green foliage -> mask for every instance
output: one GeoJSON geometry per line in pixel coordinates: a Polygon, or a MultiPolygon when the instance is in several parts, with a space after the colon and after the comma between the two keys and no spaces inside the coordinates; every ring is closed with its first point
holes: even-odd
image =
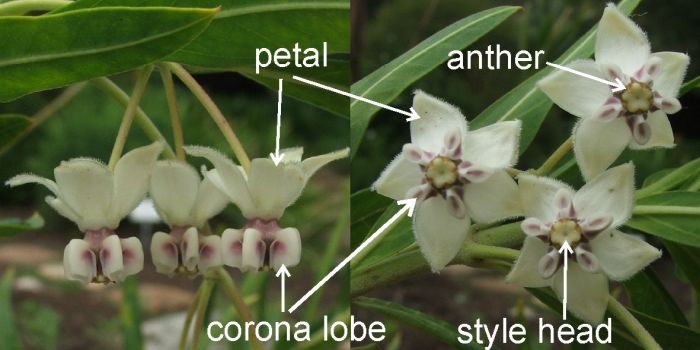
{"type": "Polygon", "coordinates": [[[18,335],[15,324],[12,299],[12,287],[14,280],[15,273],[13,269],[9,269],[4,274],[0,282],[0,343],[5,348],[9,350],[18,350],[23,348],[18,335]]]}
{"type": "Polygon", "coordinates": [[[39,229],[44,226],[44,220],[39,213],[34,213],[32,216],[26,219],[14,218],[0,219],[0,237],[7,237],[16,235],[25,232],[39,229]]]}
{"type": "Polygon", "coordinates": [[[698,227],[700,227],[700,192],[685,192],[680,191],[660,193],[642,198],[637,201],[637,211],[625,225],[659,237],[686,245],[700,247],[700,235],[698,235],[698,227]]]}
{"type": "Polygon", "coordinates": [[[32,123],[31,118],[22,115],[12,114],[2,114],[0,117],[0,153],[10,146],[24,133],[31,127],[32,123]]]}
{"type": "Polygon", "coordinates": [[[380,195],[369,189],[365,189],[355,192],[351,197],[351,215],[352,219],[351,226],[352,237],[351,246],[355,247],[361,243],[373,227],[387,207],[392,203],[391,199],[380,195]]]}
{"type": "Polygon", "coordinates": [[[637,310],[650,315],[654,315],[663,320],[679,324],[684,326],[688,326],[688,322],[680,309],[669,293],[658,278],[651,269],[647,268],[623,283],[626,289],[632,305],[637,310]]]}
{"type": "Polygon", "coordinates": [[[136,276],[129,276],[122,282],[121,286],[124,299],[120,307],[120,315],[123,339],[123,348],[127,350],[138,350],[143,349],[143,336],[141,332],[141,304],[139,299],[138,288],[139,284],[136,276]]]}
{"type": "Polygon", "coordinates": [[[60,314],[50,306],[38,303],[32,300],[26,300],[20,304],[19,308],[20,312],[18,314],[22,316],[18,321],[19,327],[24,337],[24,341],[33,348],[50,350],[59,348],[60,340],[60,323],[62,318],[60,314]]]}

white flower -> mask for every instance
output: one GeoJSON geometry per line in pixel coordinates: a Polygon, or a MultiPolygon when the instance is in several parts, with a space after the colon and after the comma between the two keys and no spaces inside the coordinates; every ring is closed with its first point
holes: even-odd
{"type": "Polygon", "coordinates": [[[582,60],[567,65],[573,69],[611,81],[618,79],[626,86],[625,90],[613,93],[613,87],[563,71],[557,71],[540,81],[538,85],[555,103],[568,112],[581,118],[574,130],[574,149],[577,161],[584,177],[588,180],[599,174],[610,166],[626,147],[633,149],[646,149],[658,147],[674,147],[674,137],[667,115],[679,112],[681,105],[677,98],[690,58],[683,53],[671,52],[650,53],[650,44],[643,31],[613,5],[609,5],[601,18],[596,38],[595,60],[582,60]]]}
{"type": "Polygon", "coordinates": [[[634,205],[634,167],[629,163],[611,169],[601,174],[585,185],[576,193],[566,185],[552,179],[526,175],[518,176],[521,198],[526,217],[521,226],[526,236],[519,258],[506,278],[508,282],[527,287],[552,287],[559,298],[563,298],[563,260],[558,251],[566,240],[574,251],[568,269],[568,309],[584,321],[595,323],[601,322],[607,305],[608,291],[608,280],[624,281],[661,256],[661,251],[641,240],[616,229],[629,219],[634,205]]]}
{"type": "Polygon", "coordinates": [[[171,160],[163,160],[156,163],[151,178],[150,193],[155,205],[156,209],[161,217],[171,228],[171,233],[155,232],[151,244],[151,254],[157,271],[169,275],[176,273],[191,276],[204,272],[208,269],[222,265],[220,246],[220,237],[216,235],[202,236],[197,229],[204,227],[209,219],[221,212],[228,203],[228,198],[205,177],[202,181],[193,167],[183,161],[171,160]]]}
{"type": "Polygon", "coordinates": [[[263,158],[253,159],[248,173],[217,151],[210,148],[195,146],[188,146],[185,151],[190,155],[204,157],[214,165],[215,169],[206,173],[206,177],[240,209],[247,222],[242,229],[226,229],[221,236],[223,264],[247,271],[255,271],[268,266],[275,270],[284,265],[290,267],[298,264],[301,256],[301,242],[297,228],[280,228],[279,221],[287,207],[293,204],[301,194],[309,178],[319,169],[331,161],[347,157],[348,153],[347,149],[301,160],[303,150],[299,148],[285,150],[283,161],[276,167],[271,159],[263,158]]]}
{"type": "Polygon", "coordinates": [[[464,242],[472,219],[479,222],[492,222],[521,214],[515,181],[505,172],[505,168],[513,166],[517,159],[521,121],[500,122],[474,131],[467,131],[467,122],[457,108],[418,90],[414,96],[413,107],[421,118],[410,123],[412,142],[404,145],[403,150],[387,167],[372,187],[378,193],[397,200],[409,198],[417,198],[416,214],[412,217],[416,240],[433,271],[438,272],[454,258],[464,242]]]}
{"type": "Polygon", "coordinates": [[[46,202],[60,214],[74,222],[85,235],[84,239],[72,239],[64,250],[64,267],[67,278],[87,283],[92,281],[101,283],[121,281],[127,276],[139,272],[143,266],[143,253],[140,241],[136,238],[120,239],[113,233],[120,221],[136,207],[146,194],[149,178],[153,165],[162,149],[162,143],[154,143],[148,146],[137,148],[126,154],[117,162],[113,173],[105,164],[93,159],[78,158],[62,162],[54,171],[55,181],[30,174],[18,175],[6,182],[12,187],[28,183],[38,183],[48,188],[54,196],[46,196],[46,202]]]}

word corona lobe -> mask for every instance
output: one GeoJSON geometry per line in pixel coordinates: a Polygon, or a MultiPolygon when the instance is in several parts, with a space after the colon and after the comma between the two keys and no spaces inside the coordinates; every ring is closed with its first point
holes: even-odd
{"type": "Polygon", "coordinates": [[[486,69],[490,70],[513,69],[513,66],[520,70],[524,70],[531,69],[534,64],[534,69],[540,69],[540,56],[544,54],[545,50],[538,50],[532,53],[526,50],[521,50],[513,54],[507,49],[502,50],[499,43],[494,51],[491,44],[487,48],[483,53],[479,50],[470,50],[463,52],[457,50],[453,50],[448,53],[449,58],[447,62],[447,67],[451,70],[477,69],[481,70],[486,69]],[[465,57],[466,59],[466,68],[465,65],[465,57]]]}
{"type": "Polygon", "coordinates": [[[306,48],[302,48],[297,41],[291,49],[285,48],[278,48],[273,51],[265,47],[256,48],[255,59],[256,60],[255,73],[259,74],[261,68],[266,68],[272,65],[279,68],[285,68],[291,65],[297,68],[317,68],[322,67],[324,68],[328,66],[328,43],[323,41],[321,50],[312,47],[306,48]]]}

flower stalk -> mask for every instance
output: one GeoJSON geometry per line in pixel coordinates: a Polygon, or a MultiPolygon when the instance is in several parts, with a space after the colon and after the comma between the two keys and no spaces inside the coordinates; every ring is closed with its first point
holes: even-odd
{"type": "Polygon", "coordinates": [[[546,175],[550,173],[556,165],[560,162],[562,158],[566,156],[573,147],[573,139],[574,138],[570,137],[564,141],[545,161],[536,171],[536,175],[546,175]]]}
{"type": "Polygon", "coordinates": [[[635,317],[617,300],[614,297],[610,296],[608,300],[608,311],[612,314],[636,337],[642,347],[647,350],[658,350],[662,349],[653,337],[635,317]]]}
{"type": "Polygon", "coordinates": [[[202,292],[198,301],[196,311],[196,315],[194,320],[194,324],[192,342],[192,349],[199,349],[199,342],[206,312],[214,286],[216,285],[216,279],[213,275],[207,274],[204,279],[204,281],[201,285],[202,292]]]}
{"type": "Polygon", "coordinates": [[[697,207],[679,206],[653,205],[636,205],[633,211],[633,215],[659,215],[657,214],[666,215],[700,215],[700,208],[697,207]]]}
{"type": "Polygon", "coordinates": [[[187,311],[185,320],[182,331],[180,337],[178,349],[181,350],[185,350],[188,336],[191,328],[192,322],[200,300],[203,289],[201,285],[197,291],[187,311]]]}
{"type": "Polygon", "coordinates": [[[179,108],[177,102],[176,94],[172,77],[172,73],[165,65],[159,65],[159,69],[164,87],[170,114],[170,118],[177,159],[185,160],[185,153],[183,148],[184,144],[184,139],[179,108]]]}
{"type": "MultiPolygon", "coordinates": [[[[218,268],[217,273],[223,283],[222,285],[226,294],[231,300],[236,309],[246,323],[254,320],[252,313],[241,296],[235,283],[227,272],[222,268],[218,268]]],[[[251,347],[255,350],[262,350],[263,347],[256,335],[254,333],[251,342],[251,347]]]]}

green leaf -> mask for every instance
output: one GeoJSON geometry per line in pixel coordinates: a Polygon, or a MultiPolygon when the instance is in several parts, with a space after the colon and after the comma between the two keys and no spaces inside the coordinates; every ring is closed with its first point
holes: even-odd
{"type": "Polygon", "coordinates": [[[366,237],[381,215],[392,202],[390,198],[380,195],[369,189],[363,189],[352,194],[351,199],[351,215],[352,219],[351,224],[352,239],[351,246],[355,247],[360,244],[362,240],[366,237]]]}
{"type": "Polygon", "coordinates": [[[32,119],[26,116],[14,114],[0,114],[0,155],[8,147],[9,147],[26,132],[32,126],[32,119]]]}
{"type": "Polygon", "coordinates": [[[649,184],[645,180],[644,187],[636,192],[636,197],[641,198],[665,191],[676,189],[689,179],[700,177],[700,157],[674,170],[663,176],[659,175],[659,173],[652,174],[650,177],[649,184]]]}
{"type": "Polygon", "coordinates": [[[396,303],[378,299],[363,297],[358,297],[353,300],[354,305],[364,308],[393,319],[403,324],[411,327],[422,333],[432,337],[440,341],[445,344],[458,349],[484,349],[475,345],[466,345],[459,343],[458,339],[459,335],[456,330],[456,327],[444,321],[432,316],[396,303]]]}
{"type": "MultiPolygon", "coordinates": [[[[449,58],[448,53],[453,50],[459,50],[465,48],[492,30],[518,10],[520,7],[505,6],[494,8],[474,14],[456,22],[434,34],[397,58],[368,75],[352,85],[352,93],[381,103],[388,104],[413,83],[443,63],[449,58]]],[[[367,128],[372,118],[380,108],[354,99],[350,104],[351,118],[351,159],[355,155],[367,128]]]]}
{"type": "Polygon", "coordinates": [[[691,247],[673,242],[664,240],[664,244],[668,250],[676,266],[687,279],[696,291],[700,291],[700,274],[697,273],[700,271],[700,248],[691,247]]]}
{"type": "Polygon", "coordinates": [[[0,86],[0,101],[9,101],[29,93],[60,87],[75,82],[126,71],[154,62],[181,48],[202,32],[216,13],[215,9],[132,8],[115,7],[78,10],[64,13],[29,17],[0,17],[0,41],[5,49],[0,50],[0,74],[4,82],[0,86]]]}
{"type": "Polygon", "coordinates": [[[138,289],[139,284],[136,276],[129,276],[122,283],[123,302],[120,307],[120,318],[122,327],[123,343],[123,349],[134,350],[143,349],[143,336],[141,332],[141,311],[138,289]]]}
{"type": "MultiPolygon", "coordinates": [[[[362,257],[357,257],[359,263],[353,268],[360,270],[365,267],[373,265],[375,263],[386,259],[397,254],[408,247],[415,242],[412,226],[412,219],[405,215],[400,218],[390,227],[377,238],[378,244],[369,246],[361,253],[366,254],[362,257]]],[[[383,225],[401,209],[400,205],[393,203],[381,215],[367,233],[367,235],[373,233],[383,225]]],[[[353,233],[353,234],[364,238],[360,233],[353,233]]]]}
{"type": "Polygon", "coordinates": [[[672,241],[691,246],[700,247],[700,192],[683,192],[679,191],[661,193],[638,199],[636,208],[631,219],[627,222],[626,226],[672,241]]]}
{"type": "Polygon", "coordinates": [[[38,213],[34,213],[32,216],[27,219],[12,218],[0,220],[0,237],[7,237],[12,236],[28,231],[36,230],[42,228],[44,224],[44,220],[38,213]]]}
{"type": "Polygon", "coordinates": [[[15,273],[14,269],[8,269],[4,274],[0,282],[0,342],[4,349],[13,350],[18,350],[23,348],[18,335],[15,324],[12,304],[12,287],[15,273]]]}
{"type": "Polygon", "coordinates": [[[680,89],[679,95],[682,96],[689,92],[690,91],[697,88],[700,88],[700,76],[698,76],[683,84],[680,89]]]}
{"type": "Polygon", "coordinates": [[[689,349],[696,348],[700,341],[700,333],[681,325],[665,321],[630,308],[630,311],[649,332],[655,339],[663,349],[689,349]]]}
{"type": "Polygon", "coordinates": [[[651,269],[647,268],[623,283],[626,289],[631,303],[634,308],[639,311],[647,314],[654,315],[660,319],[685,326],[689,325],[683,313],[661,282],[656,276],[651,269]]]}
{"type": "Polygon", "coordinates": [[[676,169],[663,169],[652,174],[645,178],[642,185],[642,188],[647,187],[657,182],[676,169]]]}
{"type": "MultiPolygon", "coordinates": [[[[524,152],[533,140],[546,116],[553,104],[545,94],[536,86],[537,82],[554,71],[552,67],[545,67],[500,98],[481,113],[471,122],[470,127],[475,129],[501,121],[521,119],[523,124],[520,142],[520,153],[524,152]]],[[[589,57],[593,53],[596,30],[597,26],[590,30],[554,62],[561,64],[565,64],[575,60],[589,57]]],[[[630,14],[641,0],[622,0],[617,6],[624,14],[630,14]]]]}

